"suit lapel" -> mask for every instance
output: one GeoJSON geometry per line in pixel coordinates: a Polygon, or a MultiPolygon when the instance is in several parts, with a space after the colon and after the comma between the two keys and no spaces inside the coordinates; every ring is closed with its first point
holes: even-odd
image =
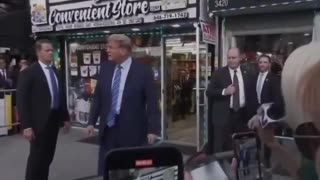
{"type": "Polygon", "coordinates": [[[121,108],[119,109],[122,109],[122,107],[127,98],[131,88],[134,82],[132,81],[134,81],[133,76],[136,75],[136,64],[134,60],[133,59],[127,76],[124,88],[123,95],[122,94],[121,108]]]}
{"type": "Polygon", "coordinates": [[[232,85],[231,73],[230,75],[229,68],[227,67],[225,67],[225,72],[224,70],[225,76],[227,79],[227,85],[228,87],[231,83],[232,85]]]}
{"type": "Polygon", "coordinates": [[[37,65],[37,70],[39,73],[38,72],[39,76],[39,77],[42,82],[44,86],[47,90],[48,93],[51,94],[50,91],[50,90],[47,79],[43,70],[40,64],[38,62],[37,65]]]}
{"type": "Polygon", "coordinates": [[[57,79],[58,85],[58,89],[62,90],[62,80],[61,75],[55,66],[52,67],[52,68],[54,72],[57,79]]]}
{"type": "Polygon", "coordinates": [[[244,86],[244,89],[249,86],[247,86],[248,84],[247,85],[248,82],[248,78],[247,71],[243,69],[245,68],[241,67],[240,68],[242,74],[244,86]]]}
{"type": "Polygon", "coordinates": [[[111,96],[111,91],[113,78],[115,67],[116,65],[114,63],[110,63],[110,65],[106,67],[108,67],[108,71],[107,69],[106,74],[107,72],[106,76],[107,80],[106,78],[106,86],[107,86],[106,88],[110,94],[111,96]]]}
{"type": "Polygon", "coordinates": [[[264,91],[269,83],[270,79],[270,73],[268,73],[263,83],[263,84],[261,92],[261,96],[262,98],[262,94],[264,93],[264,91]]]}

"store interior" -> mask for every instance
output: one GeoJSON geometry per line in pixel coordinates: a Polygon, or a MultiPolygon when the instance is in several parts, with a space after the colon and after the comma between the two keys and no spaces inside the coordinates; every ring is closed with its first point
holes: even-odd
{"type": "Polygon", "coordinates": [[[310,43],[312,39],[312,32],[305,31],[307,32],[295,33],[285,33],[273,34],[259,35],[255,35],[235,36],[236,40],[237,46],[243,50],[246,56],[245,57],[247,61],[254,61],[258,56],[262,54],[266,54],[272,57],[273,61],[283,66],[288,56],[297,48],[303,45],[310,43]]]}

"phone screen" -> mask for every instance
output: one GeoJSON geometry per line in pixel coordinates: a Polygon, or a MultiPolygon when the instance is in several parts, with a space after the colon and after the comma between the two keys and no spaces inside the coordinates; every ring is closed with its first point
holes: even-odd
{"type": "Polygon", "coordinates": [[[166,166],[162,167],[150,167],[138,168],[124,169],[110,170],[109,173],[109,180],[177,180],[178,178],[178,166],[166,166]]]}
{"type": "Polygon", "coordinates": [[[256,137],[248,136],[239,136],[235,138],[234,137],[235,151],[238,164],[237,169],[237,179],[240,180],[254,180],[261,179],[261,171],[259,153],[256,137]]]}

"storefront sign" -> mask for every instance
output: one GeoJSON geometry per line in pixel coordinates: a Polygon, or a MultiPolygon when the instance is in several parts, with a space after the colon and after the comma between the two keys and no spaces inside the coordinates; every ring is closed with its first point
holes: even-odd
{"type": "Polygon", "coordinates": [[[211,44],[216,44],[217,40],[217,34],[216,27],[214,23],[210,23],[202,21],[201,24],[202,33],[203,41],[208,43],[211,44]]]}
{"type": "Polygon", "coordinates": [[[150,23],[160,21],[183,19],[192,19],[197,18],[197,3],[184,0],[134,0],[136,1],[128,0],[86,0],[88,1],[78,0],[59,1],[51,0],[30,0],[32,29],[33,32],[46,32],[89,28],[106,27],[124,25],[150,23]]]}
{"type": "Polygon", "coordinates": [[[318,0],[296,0],[298,1],[292,0],[208,0],[209,2],[209,8],[210,12],[221,12],[230,11],[243,10],[259,8],[264,8],[280,6],[287,6],[290,4],[301,4],[313,2],[314,1],[315,2],[318,0]]]}

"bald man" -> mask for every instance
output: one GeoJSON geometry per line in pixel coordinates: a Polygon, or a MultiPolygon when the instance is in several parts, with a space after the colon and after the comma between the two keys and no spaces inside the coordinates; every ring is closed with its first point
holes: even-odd
{"type": "Polygon", "coordinates": [[[241,57],[239,48],[231,48],[228,52],[228,65],[215,72],[207,89],[206,94],[212,102],[212,110],[211,108],[213,127],[214,125],[213,140],[214,146],[213,148],[215,153],[232,149],[231,135],[235,133],[247,131],[246,125],[248,120],[254,114],[252,104],[253,100],[249,100],[253,85],[253,76],[252,76],[240,66],[241,57]]]}

